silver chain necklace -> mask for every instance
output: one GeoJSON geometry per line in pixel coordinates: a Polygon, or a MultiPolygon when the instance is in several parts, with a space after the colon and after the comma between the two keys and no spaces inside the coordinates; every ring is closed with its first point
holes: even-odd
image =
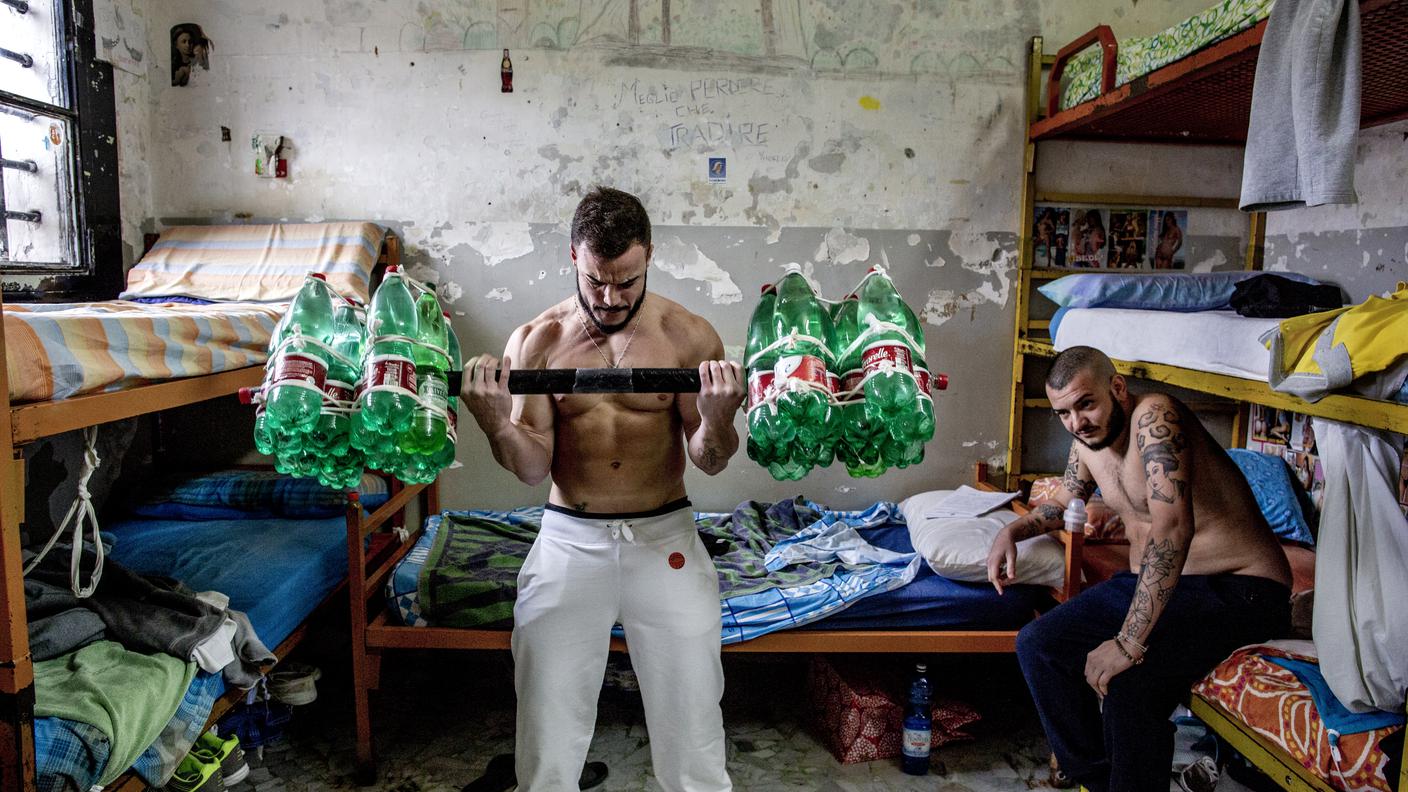
{"type": "Polygon", "coordinates": [[[640,324],[640,316],[638,307],[635,325],[621,354],[615,363],[612,362],[590,331],[582,310],[580,303],[577,304],[577,314],[584,333],[591,342],[609,368],[618,368],[625,360],[640,324]]]}

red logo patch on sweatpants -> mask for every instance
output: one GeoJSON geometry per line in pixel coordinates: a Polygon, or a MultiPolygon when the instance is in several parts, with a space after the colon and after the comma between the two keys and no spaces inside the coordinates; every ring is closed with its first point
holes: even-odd
{"type": "Polygon", "coordinates": [[[677,570],[682,568],[685,564],[685,556],[679,552],[673,552],[668,558],[668,563],[672,568],[677,570]]]}

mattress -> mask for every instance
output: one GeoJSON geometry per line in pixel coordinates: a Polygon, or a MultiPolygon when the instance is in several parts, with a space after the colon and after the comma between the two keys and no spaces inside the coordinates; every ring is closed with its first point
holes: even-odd
{"type": "Polygon", "coordinates": [[[110,557],[138,573],[168,576],[180,580],[195,591],[215,590],[228,595],[231,607],[247,614],[259,639],[271,650],[284,640],[347,576],[345,516],[321,519],[202,520],[129,519],[110,523],[105,529],[116,538],[110,557]]]}
{"type": "MultiPolygon", "coordinates": [[[[1269,16],[1274,0],[1223,0],[1200,13],[1153,35],[1118,40],[1115,86],[1122,85],[1194,53],[1216,42],[1252,27],[1269,16]]],[[[1070,59],[1063,74],[1060,107],[1065,109],[1092,99],[1099,95],[1101,73],[1101,48],[1094,45],[1070,59]]]]}
{"type": "Polygon", "coordinates": [[[1332,788],[1349,792],[1391,792],[1393,786],[1384,778],[1389,757],[1381,745],[1386,738],[1404,727],[1391,726],[1358,733],[1337,735],[1337,758],[1331,746],[1330,737],[1307,687],[1290,671],[1269,658],[1284,657],[1314,661],[1314,657],[1269,646],[1253,646],[1240,649],[1193,687],[1193,694],[1215,704],[1278,747],[1293,760],[1327,782],[1332,788]]]}
{"type": "Polygon", "coordinates": [[[86,303],[5,305],[4,313],[5,353],[11,402],[58,400],[89,393],[119,390],[157,381],[215,373],[264,364],[273,329],[287,307],[284,303],[147,304],[123,301],[86,303]]]}
{"type": "Polygon", "coordinates": [[[1095,347],[1115,359],[1171,365],[1266,382],[1270,353],[1259,339],[1262,334],[1279,326],[1280,320],[1244,317],[1233,311],[1208,311],[1184,313],[1168,311],[1096,308],[1062,309],[1058,320],[1053,320],[1053,344],[1057,352],[1079,344],[1095,347]]]}
{"type": "MultiPolygon", "coordinates": [[[[847,600],[846,587],[828,579],[807,585],[805,592],[774,589],[722,600],[725,629],[723,643],[734,643],[784,628],[819,630],[838,629],[1016,629],[1030,621],[1034,612],[1051,604],[1045,589],[1037,586],[1014,586],[1002,597],[989,585],[964,583],[938,576],[921,562],[912,582],[885,591],[883,583],[865,597],[847,600]],[[795,608],[799,601],[820,610],[815,621],[810,621],[795,608]]],[[[439,528],[438,516],[431,517],[416,544],[396,566],[386,586],[389,609],[397,622],[411,626],[430,626],[420,606],[419,581],[439,528]]],[[[877,547],[902,553],[913,553],[906,525],[898,517],[898,510],[881,524],[865,527],[865,515],[877,510],[873,507],[865,512],[835,512],[859,523],[858,532],[864,540],[877,547]]],[[[539,509],[527,508],[506,512],[475,512],[521,526],[531,524],[539,509]]],[[[698,520],[707,520],[719,515],[696,514],[698,520]]]]}

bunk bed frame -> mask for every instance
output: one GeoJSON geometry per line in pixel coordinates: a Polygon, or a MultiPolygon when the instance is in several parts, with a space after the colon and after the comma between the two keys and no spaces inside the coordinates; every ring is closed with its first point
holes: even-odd
{"type": "MultiPolygon", "coordinates": [[[[33,663],[29,648],[27,615],[23,584],[20,527],[24,520],[25,469],[22,448],[33,441],[74,430],[236,394],[243,387],[257,386],[263,378],[262,364],[218,373],[159,382],[118,391],[79,396],[68,399],[12,405],[4,356],[3,300],[0,300],[0,572],[3,576],[3,600],[0,604],[0,792],[31,792],[35,787],[36,762],[33,727],[35,696],[33,663]]],[[[368,520],[377,525],[393,522],[393,504],[403,505],[424,486],[401,489],[368,520]]],[[[401,245],[398,237],[388,230],[378,257],[377,268],[400,263],[401,245]]],[[[208,722],[213,723],[244,696],[235,689],[216,701],[208,722]]],[[[307,620],[274,649],[277,656],[284,657],[301,641],[307,630],[307,620]]],[[[146,785],[130,771],[112,783],[110,789],[135,792],[146,785]]],[[[314,610],[315,614],[326,610],[327,599],[314,610]]],[[[147,250],[155,242],[155,234],[146,239],[147,250]]],[[[328,601],[340,595],[341,587],[328,596],[328,601]]]]}
{"type": "MultiPolygon", "coordinates": [[[[398,562],[410,551],[423,526],[386,558],[368,563],[362,555],[363,539],[375,526],[371,520],[362,521],[357,510],[349,503],[348,522],[349,573],[357,740],[357,781],[368,785],[376,778],[370,715],[370,692],[379,686],[381,655],[389,649],[510,650],[510,630],[407,626],[393,623],[384,603],[372,610],[367,602],[384,600],[382,588],[398,562]]],[[[725,653],[943,653],[986,654],[1015,652],[1017,630],[845,630],[782,630],[723,647],[725,653]]],[[[1057,534],[1064,547],[1066,575],[1060,588],[1050,588],[1051,598],[1060,603],[1080,592],[1084,535],[1061,531],[1057,534]]],[[[988,465],[981,463],[975,466],[974,486],[990,491],[999,490],[989,479],[988,465]]],[[[439,513],[438,491],[432,487],[423,493],[423,515],[439,513]]],[[[628,652],[628,646],[623,639],[611,638],[611,651],[628,652]]],[[[399,503],[393,498],[372,520],[392,506],[403,506],[412,495],[408,492],[399,503]]],[[[1016,501],[1009,506],[1020,515],[1028,512],[1028,506],[1016,501]]]]}
{"type": "MultiPolygon", "coordinates": [[[[1235,198],[1041,192],[1036,189],[1036,144],[1046,139],[1240,145],[1245,144],[1256,59],[1267,22],[1263,22],[1119,87],[1113,86],[1117,45],[1109,26],[1100,25],[1051,56],[1044,53],[1042,37],[1033,38],[1028,56],[1027,89],[1027,129],[1019,220],[1020,257],[1005,484],[1009,490],[1054,473],[1029,471],[1023,467],[1023,424],[1028,410],[1050,409],[1049,399],[1027,397],[1024,367],[1027,360],[1055,357],[1049,321],[1031,318],[1033,284],[1076,272],[1098,273],[1102,270],[1036,268],[1032,232],[1036,203],[1146,207],[1239,208],[1235,198]],[[1102,48],[1101,95],[1062,111],[1058,108],[1060,79],[1068,58],[1096,43],[1102,48]],[[1045,114],[1041,109],[1042,78],[1048,69],[1045,114]]],[[[1168,365],[1116,360],[1115,367],[1123,375],[1165,383],[1229,400],[1238,405],[1232,428],[1233,445],[1242,445],[1249,403],[1408,434],[1408,406],[1343,394],[1330,395],[1313,404],[1273,390],[1266,383],[1168,365]]],[[[1408,70],[1402,63],[1408,48],[1408,0],[1359,0],[1363,41],[1361,127],[1370,127],[1408,118],[1408,70]]],[[[1333,792],[1332,787],[1218,705],[1192,695],[1192,712],[1283,788],[1295,792],[1333,792]]],[[[1245,269],[1262,269],[1266,224],[1265,213],[1250,213],[1245,269]]],[[[1408,792],[1408,747],[1397,779],[1388,779],[1398,792],[1408,792]]]]}

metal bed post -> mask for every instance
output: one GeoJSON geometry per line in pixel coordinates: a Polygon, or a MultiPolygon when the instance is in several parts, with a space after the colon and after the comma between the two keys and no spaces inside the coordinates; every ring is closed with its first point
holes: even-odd
{"type": "MultiPolygon", "coordinates": [[[[1026,339],[1029,329],[1029,296],[1034,260],[1034,241],[1031,235],[1034,216],[1036,143],[1027,132],[1039,114],[1040,81],[1044,60],[1042,36],[1032,37],[1028,54],[1027,93],[1023,132],[1024,138],[1018,237],[1019,243],[1019,269],[1014,322],[1014,340],[1026,339]]],[[[1005,467],[1005,489],[1012,492],[1019,484],[1022,435],[1022,421],[1025,408],[1024,356],[1015,342],[1012,360],[1011,418],[1009,422],[1008,445],[1005,467]]]]}

